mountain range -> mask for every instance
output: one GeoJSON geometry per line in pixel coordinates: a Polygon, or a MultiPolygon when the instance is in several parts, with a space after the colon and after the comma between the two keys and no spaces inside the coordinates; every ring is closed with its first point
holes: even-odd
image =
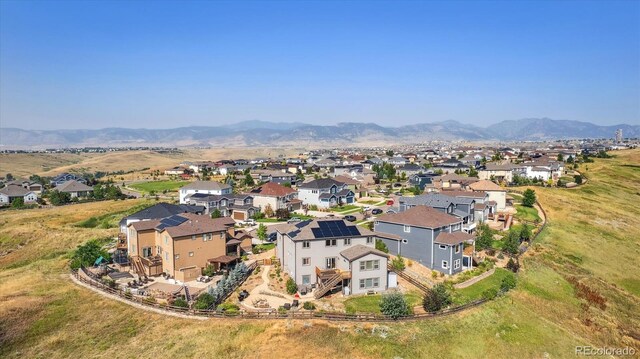
{"type": "Polygon", "coordinates": [[[0,128],[0,145],[4,148],[39,148],[95,146],[270,146],[305,145],[363,145],[417,143],[434,140],[507,141],[520,141],[585,138],[613,138],[616,129],[622,129],[624,137],[640,137],[640,126],[624,124],[609,126],[601,126],[586,122],[540,118],[503,121],[486,127],[481,127],[450,120],[449,121],[408,125],[397,127],[386,127],[371,123],[361,123],[349,122],[332,125],[313,125],[295,122],[286,122],[246,121],[231,125],[182,127],[170,129],[136,129],[118,128],[63,130],[27,130],[15,128],[0,128]]]}

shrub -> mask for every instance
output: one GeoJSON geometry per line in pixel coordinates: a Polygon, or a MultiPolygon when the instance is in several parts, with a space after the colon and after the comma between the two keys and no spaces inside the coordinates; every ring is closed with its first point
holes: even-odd
{"type": "Polygon", "coordinates": [[[574,178],[574,182],[579,185],[582,184],[583,180],[581,175],[575,175],[574,178]]]}
{"type": "Polygon", "coordinates": [[[176,307],[184,308],[188,308],[188,304],[186,300],[182,298],[177,298],[173,301],[172,305],[176,307]]]}
{"type": "Polygon", "coordinates": [[[238,313],[240,308],[239,307],[239,306],[233,303],[230,303],[226,302],[219,305],[218,304],[217,310],[220,311],[227,313],[238,313]]]}
{"type": "Polygon", "coordinates": [[[513,273],[508,273],[508,275],[503,278],[501,284],[500,288],[503,292],[507,292],[511,289],[515,288],[516,284],[516,280],[515,275],[511,274],[513,273]]]}
{"type": "Polygon", "coordinates": [[[303,304],[303,308],[306,310],[315,310],[315,304],[311,302],[304,302],[303,304]]]}
{"type": "Polygon", "coordinates": [[[72,256],[70,265],[72,269],[77,269],[83,266],[92,266],[95,262],[101,256],[108,261],[110,257],[109,253],[105,250],[102,247],[98,242],[98,241],[94,239],[89,241],[86,243],[77,247],[72,256]]]}
{"type": "Polygon", "coordinates": [[[514,261],[511,257],[507,263],[506,268],[510,270],[515,273],[518,272],[520,266],[518,260],[514,261]]]}
{"type": "Polygon", "coordinates": [[[482,292],[482,298],[488,300],[494,299],[497,295],[498,294],[498,290],[495,288],[489,288],[482,292]]]}
{"type": "Polygon", "coordinates": [[[133,298],[133,294],[131,293],[130,289],[126,288],[128,289],[125,289],[124,295],[127,299],[131,299],[133,298]]]}
{"type": "Polygon", "coordinates": [[[212,265],[208,265],[203,271],[203,275],[208,276],[213,276],[215,272],[214,266],[212,265]]]}
{"type": "Polygon", "coordinates": [[[481,223],[478,227],[477,231],[476,248],[478,250],[489,249],[492,247],[493,237],[492,232],[488,225],[489,224],[481,223]]]}
{"type": "Polygon", "coordinates": [[[438,271],[432,270],[431,275],[432,278],[435,279],[438,277],[438,271]]]}
{"type": "Polygon", "coordinates": [[[213,296],[206,292],[199,295],[194,306],[197,310],[198,309],[202,310],[207,309],[214,304],[215,304],[215,300],[213,296]]]}
{"type": "Polygon", "coordinates": [[[144,303],[152,305],[157,303],[157,302],[156,298],[152,296],[147,296],[149,297],[145,297],[143,301],[144,301],[144,303]]]}
{"type": "Polygon", "coordinates": [[[393,259],[391,265],[394,270],[401,271],[405,269],[405,263],[403,258],[401,257],[403,256],[398,255],[397,257],[393,259]]]}
{"type": "Polygon", "coordinates": [[[296,293],[297,291],[297,286],[295,282],[292,278],[289,278],[286,283],[286,287],[287,293],[292,295],[296,293]]]}
{"type": "Polygon", "coordinates": [[[389,253],[389,251],[384,241],[380,240],[381,239],[376,239],[375,244],[375,248],[385,253],[389,253]]]}
{"type": "Polygon", "coordinates": [[[438,284],[431,288],[425,293],[425,297],[423,299],[423,308],[428,312],[436,312],[449,305],[452,303],[451,296],[444,284],[438,284]]]}
{"type": "Polygon", "coordinates": [[[392,318],[396,319],[403,316],[407,316],[409,313],[409,308],[406,302],[404,295],[398,292],[394,292],[383,295],[380,304],[380,309],[383,314],[392,318]]]}

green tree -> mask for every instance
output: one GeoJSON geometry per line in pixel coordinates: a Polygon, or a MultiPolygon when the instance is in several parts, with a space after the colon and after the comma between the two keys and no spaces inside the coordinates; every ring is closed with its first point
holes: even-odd
{"type": "Polygon", "coordinates": [[[574,157],[571,155],[569,155],[566,162],[569,163],[574,163],[574,157]]]}
{"type": "Polygon", "coordinates": [[[97,240],[91,240],[86,243],[77,247],[72,256],[70,265],[72,269],[77,269],[83,266],[92,266],[98,258],[102,256],[105,260],[109,260],[110,256],[108,252],[104,250],[97,240]]]}
{"type": "Polygon", "coordinates": [[[274,213],[272,206],[269,203],[265,206],[264,213],[267,218],[269,218],[273,217],[274,213]]]}
{"type": "Polygon", "coordinates": [[[536,195],[534,190],[530,189],[526,189],[523,193],[523,195],[522,204],[527,207],[533,207],[536,201],[536,195]]]}
{"type": "Polygon", "coordinates": [[[511,255],[516,255],[519,253],[520,237],[520,232],[512,229],[503,237],[503,251],[511,255]]]}
{"type": "Polygon", "coordinates": [[[564,161],[564,157],[563,157],[562,153],[559,153],[557,156],[557,161],[564,161]]]}
{"type": "Polygon", "coordinates": [[[384,153],[389,157],[393,157],[394,155],[394,151],[392,150],[388,150],[384,153]]]}
{"type": "Polygon", "coordinates": [[[428,312],[436,312],[444,308],[452,303],[451,295],[449,293],[445,285],[441,283],[436,285],[432,288],[428,289],[424,296],[422,305],[424,309],[428,312]]]}
{"type": "Polygon", "coordinates": [[[469,174],[468,172],[469,177],[478,177],[478,172],[475,166],[470,166],[469,174]]]}
{"type": "Polygon", "coordinates": [[[579,185],[582,184],[583,180],[581,174],[580,176],[579,174],[574,176],[574,182],[579,185]]]}
{"type": "Polygon", "coordinates": [[[403,256],[398,255],[397,257],[393,259],[391,265],[394,270],[401,271],[405,269],[405,263],[403,258],[401,257],[403,256]]]}
{"type": "Polygon", "coordinates": [[[215,208],[213,212],[212,210],[211,217],[213,219],[222,217],[221,211],[220,210],[216,208],[216,210],[215,208]]]}
{"type": "Polygon", "coordinates": [[[263,241],[265,241],[267,238],[267,226],[262,223],[261,223],[256,231],[256,233],[259,239],[263,241]]]}
{"type": "Polygon", "coordinates": [[[292,186],[290,182],[285,182],[281,185],[288,188],[292,188],[290,187],[292,186]]]}
{"type": "Polygon", "coordinates": [[[532,232],[531,228],[528,224],[524,223],[520,231],[519,238],[521,242],[524,241],[528,241],[530,240],[532,236],[532,232]]]}
{"type": "Polygon", "coordinates": [[[375,248],[385,253],[388,253],[389,251],[386,245],[383,240],[379,239],[376,239],[375,244],[375,248]]]}
{"type": "Polygon", "coordinates": [[[395,319],[409,315],[409,308],[405,298],[403,294],[399,292],[392,292],[387,294],[383,294],[380,303],[380,309],[383,314],[394,319],[395,319]]]}
{"type": "Polygon", "coordinates": [[[507,292],[511,289],[515,288],[516,284],[516,279],[514,274],[507,271],[507,275],[502,279],[500,288],[503,292],[507,292]]]}
{"type": "Polygon", "coordinates": [[[69,203],[71,200],[70,194],[65,192],[61,192],[57,190],[54,190],[49,193],[49,199],[50,203],[57,206],[69,203]]]}
{"type": "Polygon", "coordinates": [[[244,184],[246,186],[251,186],[255,185],[255,182],[253,178],[250,173],[246,173],[245,175],[244,184]]]}
{"type": "Polygon", "coordinates": [[[292,295],[296,293],[297,291],[297,286],[295,282],[292,278],[289,278],[286,283],[286,289],[288,294],[292,295]]]}
{"type": "Polygon", "coordinates": [[[283,208],[281,209],[276,210],[275,215],[276,213],[276,218],[280,220],[287,219],[291,218],[290,217],[290,212],[286,209],[283,208]]]}
{"type": "Polygon", "coordinates": [[[5,176],[6,181],[8,181],[9,182],[14,180],[14,176],[10,173],[7,173],[5,176]]]}
{"type": "Polygon", "coordinates": [[[215,298],[210,294],[206,292],[200,294],[197,299],[194,305],[195,310],[196,309],[203,310],[209,309],[208,308],[215,304],[215,298]]]}
{"type": "Polygon", "coordinates": [[[175,307],[186,308],[190,307],[189,306],[186,300],[180,297],[175,299],[172,304],[175,307]]]}
{"type": "Polygon", "coordinates": [[[477,250],[481,250],[488,249],[492,247],[493,239],[493,234],[487,223],[481,223],[477,228],[477,232],[475,245],[477,250]]]}
{"type": "Polygon", "coordinates": [[[11,207],[14,208],[23,208],[24,206],[24,198],[22,197],[16,197],[11,203],[11,207]]]}

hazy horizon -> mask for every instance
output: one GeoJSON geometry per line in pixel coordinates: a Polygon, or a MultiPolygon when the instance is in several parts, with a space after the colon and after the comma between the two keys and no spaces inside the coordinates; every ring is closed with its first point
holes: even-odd
{"type": "Polygon", "coordinates": [[[0,14],[0,128],[43,129],[166,128],[227,125],[245,121],[290,122],[325,125],[347,122],[373,123],[388,127],[453,120],[483,127],[506,120],[545,118],[590,122],[599,125],[640,124],[640,3],[623,1],[589,2],[176,2],[145,3],[112,1],[80,2],[1,1],[0,14]]]}

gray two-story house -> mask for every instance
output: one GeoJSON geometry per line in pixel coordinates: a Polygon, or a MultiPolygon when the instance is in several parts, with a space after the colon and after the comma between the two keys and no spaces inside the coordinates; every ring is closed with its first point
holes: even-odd
{"type": "Polygon", "coordinates": [[[399,213],[419,205],[424,205],[436,209],[440,211],[457,217],[462,220],[462,231],[472,232],[476,228],[475,217],[475,207],[476,201],[474,198],[449,196],[439,193],[429,193],[413,197],[407,197],[403,196],[399,198],[399,213]]]}
{"type": "Polygon", "coordinates": [[[377,218],[374,223],[374,230],[376,237],[385,243],[391,254],[398,255],[414,260],[431,269],[450,275],[455,274],[472,265],[474,235],[462,231],[462,219],[433,208],[418,204],[398,213],[385,214],[377,218]],[[465,243],[470,244],[465,252],[465,243]]]}
{"type": "Polygon", "coordinates": [[[203,193],[189,194],[185,199],[184,202],[189,205],[201,206],[205,208],[205,214],[212,214],[216,209],[219,211],[222,217],[231,217],[235,220],[244,221],[254,216],[254,215],[261,210],[253,204],[253,197],[246,194],[233,194],[215,195],[203,193]]]}

